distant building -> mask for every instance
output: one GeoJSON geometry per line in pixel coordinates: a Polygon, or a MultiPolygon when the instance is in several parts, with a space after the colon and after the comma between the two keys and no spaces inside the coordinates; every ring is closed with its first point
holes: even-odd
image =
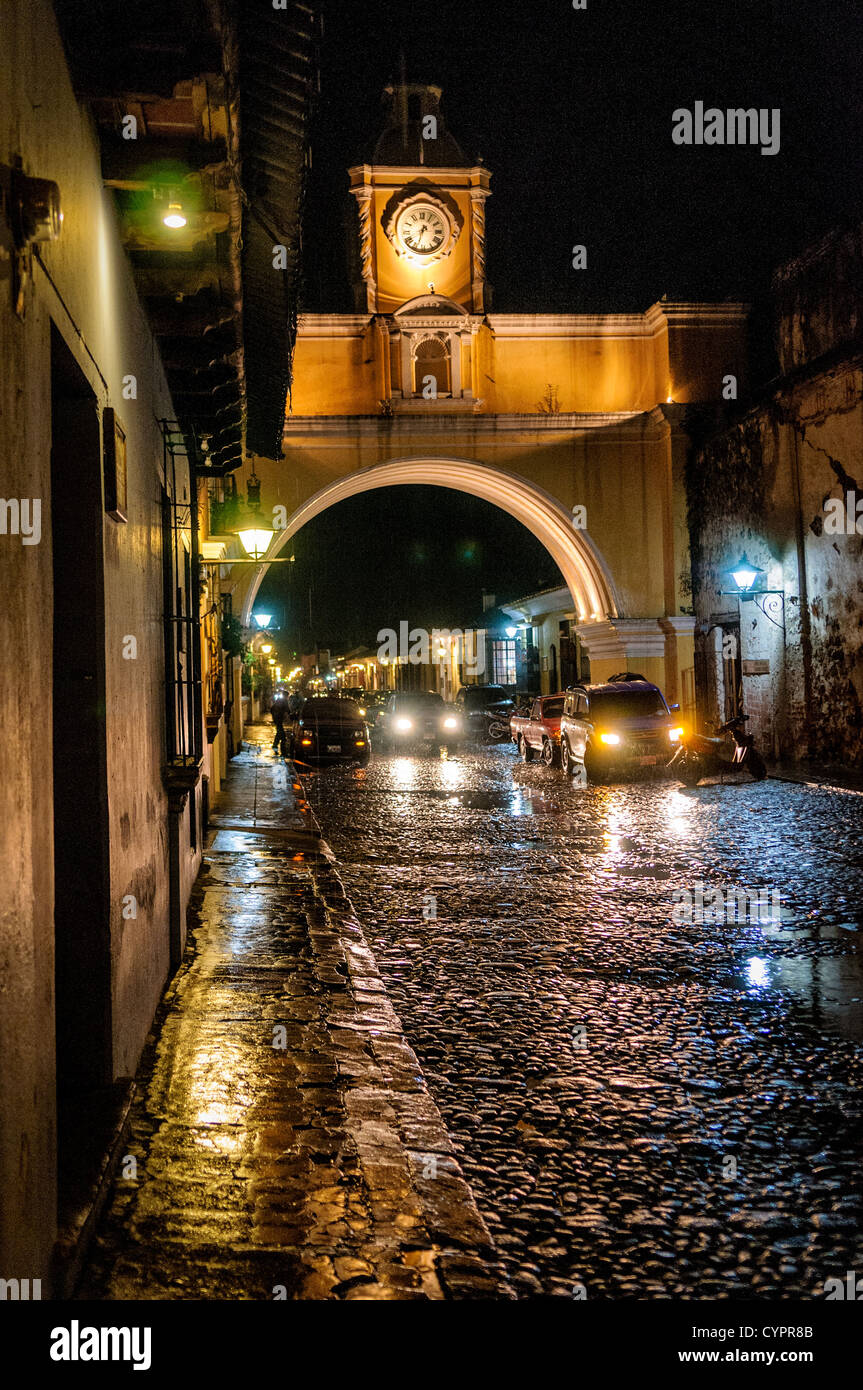
{"type": "Polygon", "coordinates": [[[774,283],[776,348],[781,374],[732,425],[713,436],[694,456],[687,471],[699,707],[705,718],[725,718],[744,707],[766,753],[796,759],[810,757],[860,766],[863,762],[863,352],[863,226],[836,230],[775,272],[774,283]],[[743,556],[757,572],[751,593],[738,596],[732,572],[743,556]]]}

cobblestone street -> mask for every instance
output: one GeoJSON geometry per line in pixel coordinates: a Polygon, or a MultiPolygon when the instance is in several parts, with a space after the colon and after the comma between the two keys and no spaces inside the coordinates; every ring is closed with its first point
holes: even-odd
{"type": "Polygon", "coordinates": [[[863,1084],[863,974],[861,970],[863,798],[782,782],[706,785],[692,792],[663,781],[584,789],[568,786],[559,771],[521,765],[506,746],[452,757],[374,757],[368,770],[331,769],[302,778],[398,1013],[518,1295],[586,1293],[587,1298],[823,1299],[825,1280],[861,1267],[863,1084]],[[781,921],[672,921],[673,892],[700,884],[723,891],[768,889],[781,894],[781,921]]]}

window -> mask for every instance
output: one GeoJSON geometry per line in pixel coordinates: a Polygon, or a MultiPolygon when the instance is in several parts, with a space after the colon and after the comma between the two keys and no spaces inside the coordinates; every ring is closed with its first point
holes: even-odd
{"type": "Polygon", "coordinates": [[[494,682],[503,685],[513,685],[517,684],[516,667],[516,640],[492,641],[492,673],[494,682]]]}
{"type": "Polygon", "coordinates": [[[436,335],[423,338],[416,344],[414,351],[414,394],[430,399],[452,395],[452,380],[450,346],[446,339],[436,335]]]}
{"type": "Polygon", "coordinates": [[[620,691],[594,696],[591,702],[592,718],[596,720],[639,719],[667,713],[667,708],[660,692],[654,688],[646,691],[620,691]]]}

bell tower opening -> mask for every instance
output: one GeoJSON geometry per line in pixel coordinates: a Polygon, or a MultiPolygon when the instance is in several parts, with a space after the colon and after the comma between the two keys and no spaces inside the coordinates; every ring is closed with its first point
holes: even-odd
{"type": "Polygon", "coordinates": [[[421,339],[416,345],[414,353],[414,395],[432,399],[452,395],[451,361],[449,344],[442,336],[433,335],[421,339]]]}

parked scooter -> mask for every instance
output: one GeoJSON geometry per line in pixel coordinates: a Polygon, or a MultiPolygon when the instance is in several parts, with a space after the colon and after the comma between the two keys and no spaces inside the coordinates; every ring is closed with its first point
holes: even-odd
{"type": "Polygon", "coordinates": [[[511,739],[510,717],[512,710],[512,705],[502,705],[497,707],[493,706],[483,711],[482,739],[486,742],[498,743],[511,739]]]}
{"type": "Polygon", "coordinates": [[[744,725],[750,717],[742,713],[717,727],[717,737],[694,733],[682,736],[678,747],[668,766],[687,787],[695,787],[702,778],[736,771],[744,767],[755,781],[766,778],[767,770],[763,758],[755,747],[753,735],[745,731],[744,725]]]}

